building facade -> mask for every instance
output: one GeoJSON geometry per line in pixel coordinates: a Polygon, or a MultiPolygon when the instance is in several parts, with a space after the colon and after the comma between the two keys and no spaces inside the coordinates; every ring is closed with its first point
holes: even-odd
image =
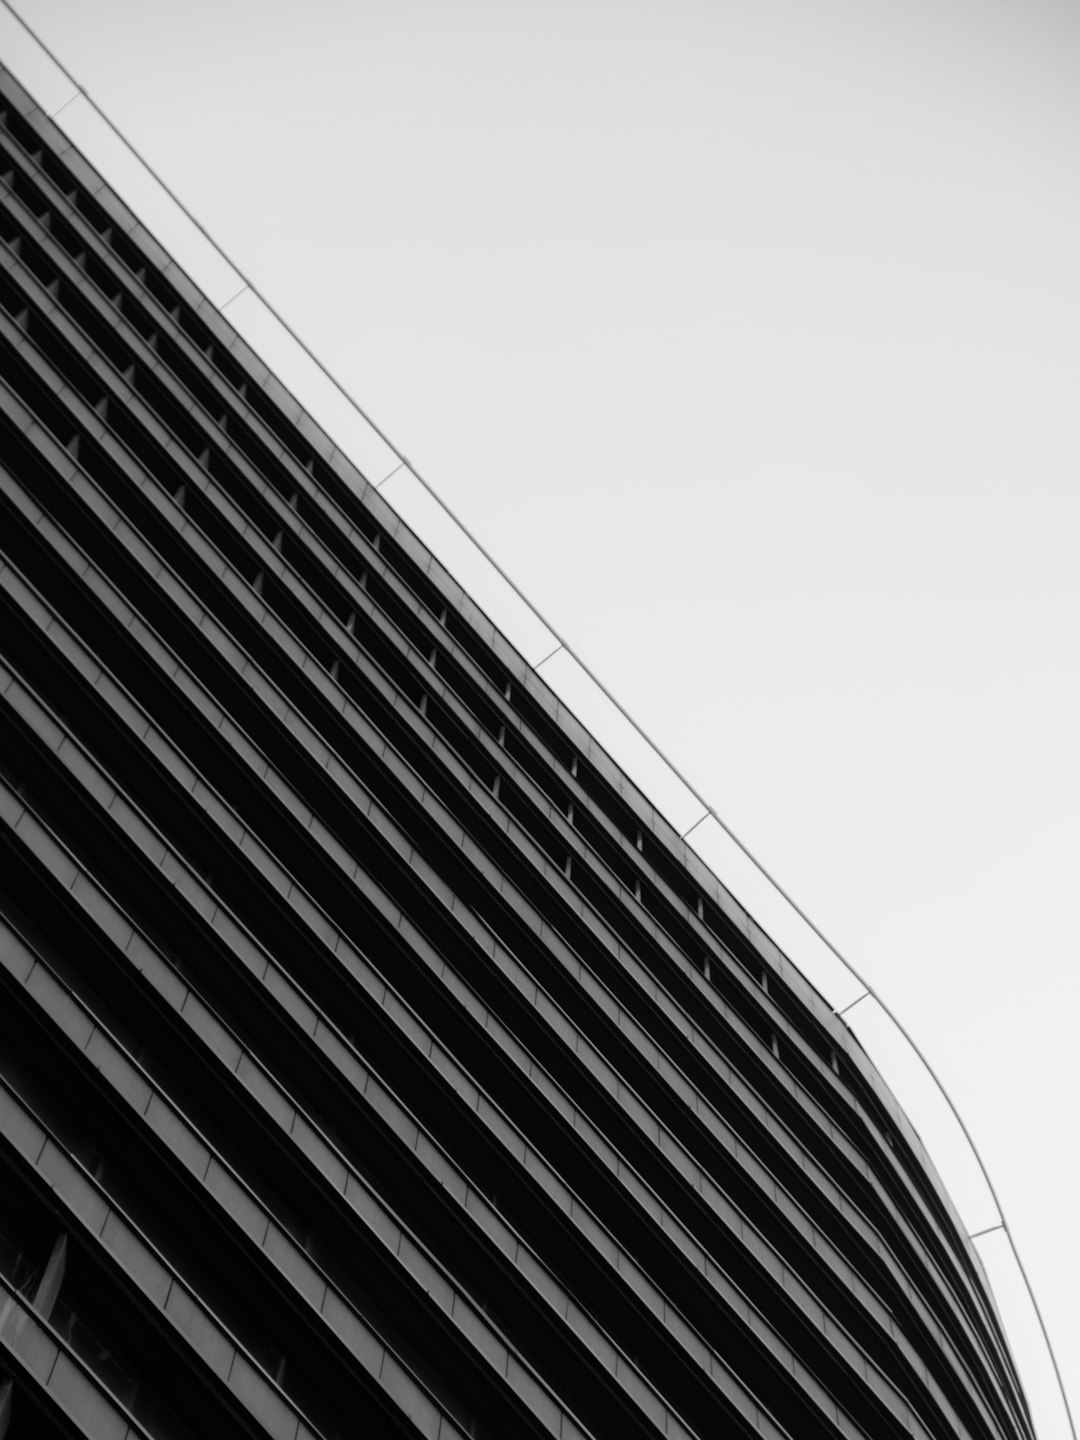
{"type": "Polygon", "coordinates": [[[849,1031],[91,169],[7,71],[0,74],[0,834],[0,1436],[189,1437],[715,1437],[1032,1440],[1027,1408],[978,1259],[909,1125],[849,1031]]]}

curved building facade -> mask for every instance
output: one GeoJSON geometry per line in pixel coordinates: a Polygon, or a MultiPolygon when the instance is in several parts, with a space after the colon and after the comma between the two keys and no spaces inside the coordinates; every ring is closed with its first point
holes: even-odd
{"type": "Polygon", "coordinates": [[[0,835],[0,1435],[202,1437],[740,1437],[798,1440],[1032,1440],[1026,1404],[980,1264],[913,1132],[847,1028],[241,340],[8,73],[0,75],[0,835]]]}

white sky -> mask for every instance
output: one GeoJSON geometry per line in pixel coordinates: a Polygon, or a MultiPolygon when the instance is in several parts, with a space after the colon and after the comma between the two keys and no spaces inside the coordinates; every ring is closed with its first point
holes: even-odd
{"type": "MultiPolygon", "coordinates": [[[[1078,979],[1080,520],[1080,186],[1080,9],[1064,0],[665,0],[498,0],[185,0],[20,0],[21,11],[597,672],[892,1005],[942,1075],[986,1160],[1050,1326],[1075,1412],[1080,1409],[1080,1244],[1077,1237],[1078,979]]],[[[22,50],[4,18],[0,52],[18,72],[22,50]]],[[[77,134],[79,101],[59,118],[77,134]]]]}

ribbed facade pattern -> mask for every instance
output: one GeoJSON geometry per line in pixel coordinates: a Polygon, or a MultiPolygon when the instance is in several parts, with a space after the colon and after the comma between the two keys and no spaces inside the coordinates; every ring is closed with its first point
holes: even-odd
{"type": "Polygon", "coordinates": [[[908,1125],[848,1031],[258,360],[7,73],[0,76],[0,550],[0,1434],[140,1436],[717,1437],[1015,1440],[1033,1431],[980,1265],[908,1125]]]}

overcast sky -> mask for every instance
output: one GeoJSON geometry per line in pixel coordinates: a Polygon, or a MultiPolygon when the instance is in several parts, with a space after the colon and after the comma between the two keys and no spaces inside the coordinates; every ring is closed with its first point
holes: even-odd
{"type": "MultiPolygon", "coordinates": [[[[19,0],[19,8],[631,711],[891,1003],[944,1078],[986,1160],[1050,1325],[1075,1411],[1080,1408],[1080,1246],[1077,1234],[1078,978],[1080,529],[1080,7],[1062,0],[621,0],[258,0],[19,0]]],[[[31,64],[5,18],[0,39],[14,69],[31,64]]],[[[79,135],[81,100],[58,117],[79,135]]]]}

